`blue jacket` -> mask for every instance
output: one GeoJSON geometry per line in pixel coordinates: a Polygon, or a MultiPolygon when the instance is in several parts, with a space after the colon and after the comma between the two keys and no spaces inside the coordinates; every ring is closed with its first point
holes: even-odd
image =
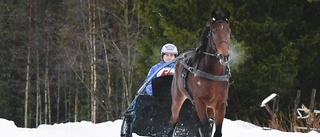
{"type": "MultiPolygon", "coordinates": [[[[150,69],[146,79],[145,81],[151,77],[155,72],[157,70],[164,64],[166,63],[164,61],[160,61],[160,62],[151,67],[151,69],[150,69]]],[[[147,85],[145,89],[146,93],[150,95],[154,94],[152,92],[152,82],[150,81],[147,85]]],[[[168,64],[170,65],[163,67],[166,68],[174,68],[175,66],[175,65],[173,62],[172,64],[168,64]]],[[[156,78],[158,76],[156,75],[152,78],[156,78]]]]}

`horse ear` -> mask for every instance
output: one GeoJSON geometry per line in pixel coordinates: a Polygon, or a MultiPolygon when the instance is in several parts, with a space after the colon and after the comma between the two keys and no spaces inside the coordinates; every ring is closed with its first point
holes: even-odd
{"type": "Polygon", "coordinates": [[[215,11],[212,11],[211,16],[211,21],[222,20],[224,20],[228,22],[228,21],[230,18],[230,12],[228,11],[224,12],[218,11],[213,10],[215,11]]]}
{"type": "Polygon", "coordinates": [[[229,20],[230,18],[230,12],[228,11],[226,11],[225,18],[229,20]]]}
{"type": "Polygon", "coordinates": [[[217,11],[213,10],[211,14],[211,19],[210,17],[211,21],[216,21],[217,11]]]}

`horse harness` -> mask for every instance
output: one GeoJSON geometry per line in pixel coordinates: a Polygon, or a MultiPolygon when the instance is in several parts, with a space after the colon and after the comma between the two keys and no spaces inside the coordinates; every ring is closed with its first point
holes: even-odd
{"type": "MultiPolygon", "coordinates": [[[[193,73],[193,74],[203,78],[208,79],[214,81],[225,81],[229,82],[229,77],[230,79],[231,75],[229,64],[227,66],[227,74],[219,76],[220,75],[215,75],[199,70],[198,68],[199,62],[200,64],[201,57],[196,61],[198,61],[195,66],[195,67],[190,66],[192,62],[193,58],[193,56],[187,56],[186,53],[183,54],[179,57],[183,59],[182,60],[180,63],[182,64],[183,68],[181,76],[183,80],[183,86],[190,98],[190,102],[191,100],[192,104],[194,104],[194,100],[192,95],[187,85],[187,82],[188,72],[193,73]]],[[[208,53],[200,53],[198,54],[203,54],[208,55],[208,53]]],[[[211,56],[213,56],[212,54],[211,56]]]]}

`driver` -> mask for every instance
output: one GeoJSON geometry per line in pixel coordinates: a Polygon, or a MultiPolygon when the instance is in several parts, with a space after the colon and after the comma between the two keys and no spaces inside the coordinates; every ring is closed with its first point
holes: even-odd
{"type": "MultiPolygon", "coordinates": [[[[169,61],[177,57],[178,53],[177,47],[174,45],[170,43],[168,43],[163,46],[161,50],[161,61],[153,66],[151,68],[149,71],[148,76],[147,74],[146,80],[150,78],[155,72],[157,70],[164,64],[169,61]]],[[[168,75],[173,75],[174,71],[175,64],[173,63],[166,66],[159,71],[153,78],[168,75]]],[[[152,85],[151,80],[146,87],[145,90],[147,94],[152,95],[152,85]]]]}

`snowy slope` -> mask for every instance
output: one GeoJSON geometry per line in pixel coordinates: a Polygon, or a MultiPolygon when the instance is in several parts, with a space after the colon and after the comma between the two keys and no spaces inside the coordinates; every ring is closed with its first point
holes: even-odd
{"type": "MultiPolygon", "coordinates": [[[[20,128],[15,125],[13,121],[8,120],[0,118],[0,137],[119,137],[122,120],[110,121],[97,124],[93,124],[87,121],[77,122],[73,122],[50,125],[41,125],[37,128],[20,128]]],[[[313,131],[308,133],[290,132],[284,132],[276,130],[264,130],[260,127],[240,120],[232,121],[226,118],[224,121],[222,133],[223,133],[223,137],[320,137],[320,133],[313,131]]],[[[133,135],[134,137],[138,137],[138,135],[133,135]]]]}

